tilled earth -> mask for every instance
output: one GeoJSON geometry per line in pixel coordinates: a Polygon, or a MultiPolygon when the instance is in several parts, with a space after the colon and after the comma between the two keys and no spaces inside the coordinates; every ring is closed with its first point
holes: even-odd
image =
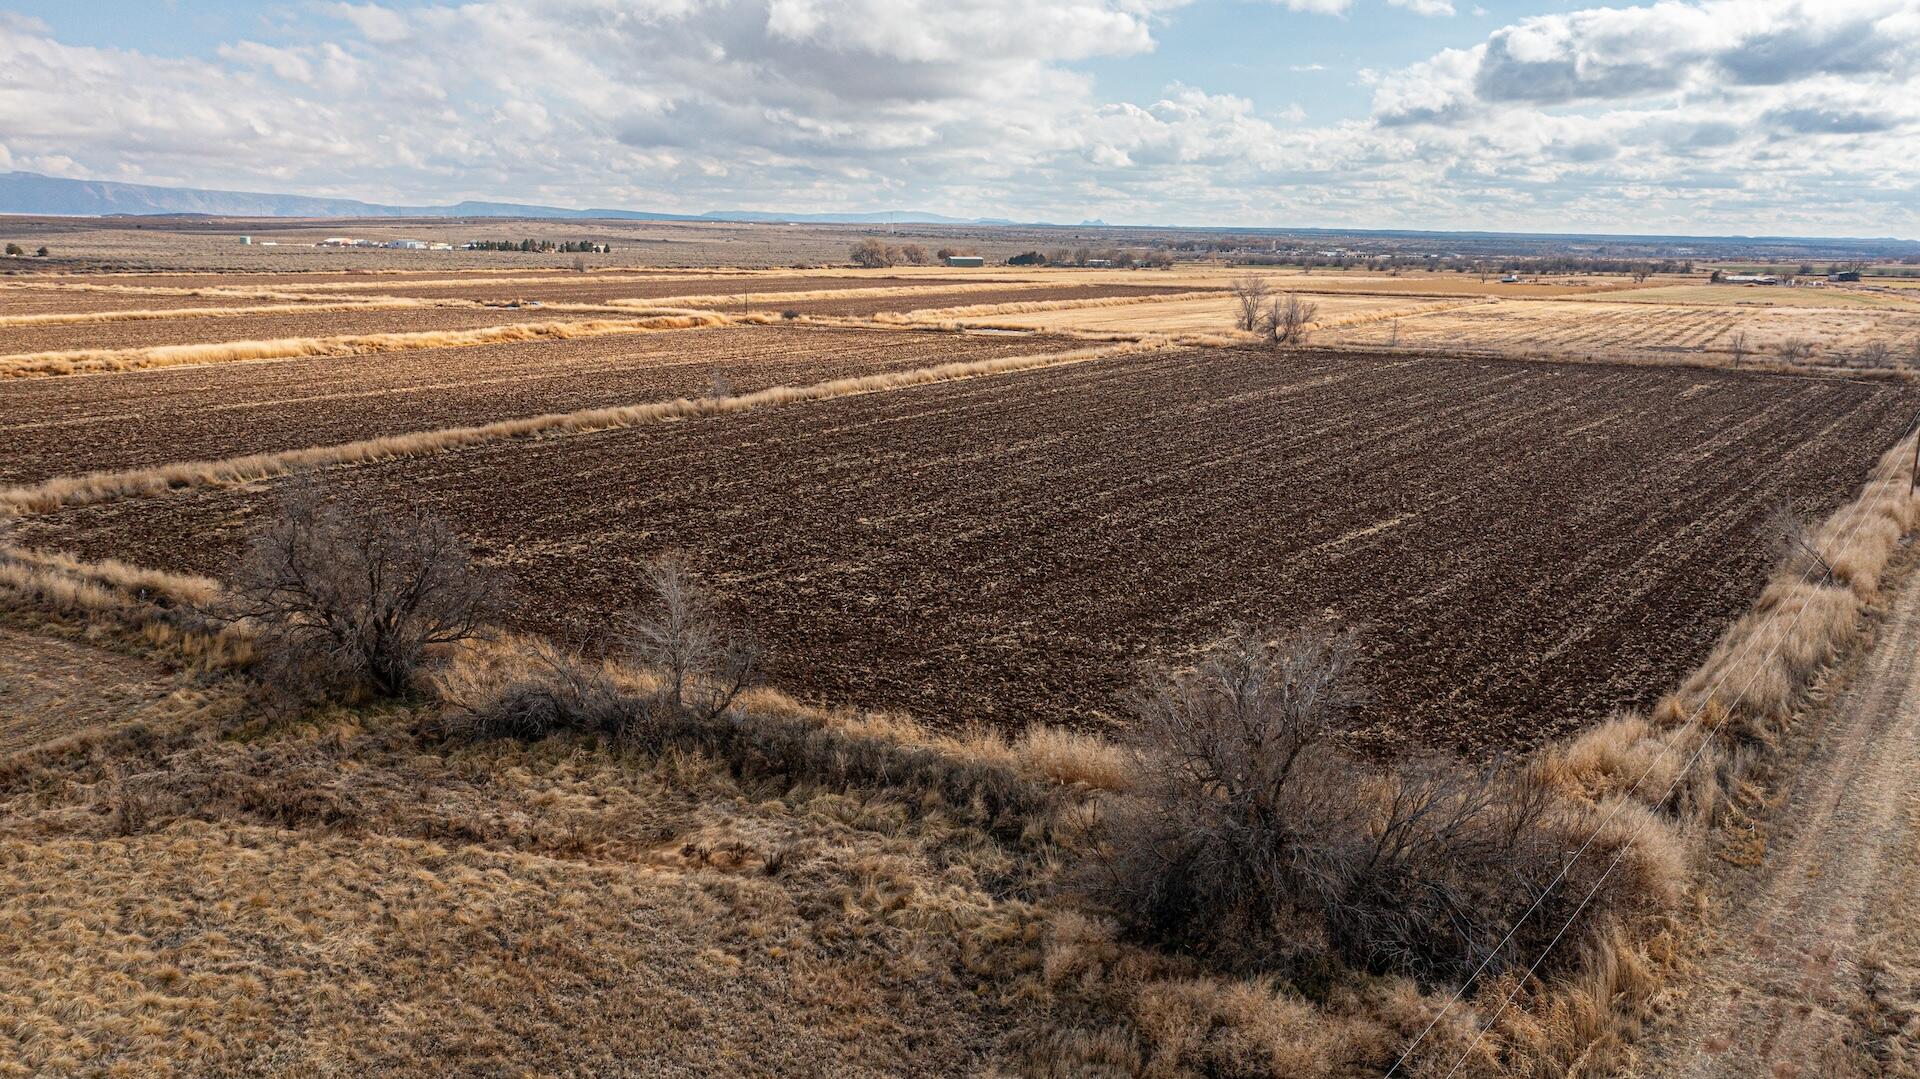
{"type": "MultiPolygon", "coordinates": [[[[71,288],[35,287],[0,287],[0,317],[23,315],[87,314],[138,311],[169,311],[183,309],[249,307],[270,305],[296,306],[307,301],[243,296],[193,294],[185,295],[153,294],[71,288]]],[[[358,297],[344,294],[337,302],[354,302],[358,297]]]]}
{"type": "Polygon", "coordinates": [[[957,362],[1089,347],[1085,341],[1036,335],[954,334],[794,325],[742,326],[252,363],[234,363],[13,382],[0,395],[0,483],[31,483],[56,475],[244,455],[548,413],[754,390],[957,362]]]}
{"type": "MultiPolygon", "coordinates": [[[[350,335],[468,329],[533,322],[574,321],[597,316],[543,311],[539,309],[413,307],[315,312],[302,311],[291,304],[286,312],[86,323],[0,327],[0,356],[55,351],[134,348],[139,347],[350,335]]],[[[138,308],[143,297],[130,297],[129,308],[138,308]]]]}
{"type": "MultiPolygon", "coordinates": [[[[1911,413],[1915,396],[1901,385],[1687,369],[1205,351],[1154,353],[616,432],[500,444],[332,471],[337,497],[377,505],[422,506],[445,514],[518,583],[517,623],[591,645],[622,609],[640,600],[639,561],[670,547],[687,550],[717,585],[729,611],[769,640],[781,685],[832,702],[907,709],[935,723],[1121,721],[1138,660],[1183,661],[1233,619],[1283,626],[1329,619],[1362,629],[1372,696],[1350,737],[1366,750],[1457,748],[1474,754],[1529,745],[1651,698],[1700,661],[1723,626],[1755,597],[1771,558],[1760,526],[1783,496],[1816,514],[1847,498],[1911,413]]],[[[28,523],[27,541],[218,575],[272,504],[270,490],[192,491],[68,510],[28,523]]]]}

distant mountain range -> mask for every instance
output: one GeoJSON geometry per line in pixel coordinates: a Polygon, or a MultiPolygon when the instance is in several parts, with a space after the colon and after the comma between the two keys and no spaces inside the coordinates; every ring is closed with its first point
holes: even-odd
{"type": "Polygon", "coordinates": [[[348,199],[172,187],[106,181],[65,179],[20,171],[0,173],[0,213],[69,216],[148,215],[196,215],[242,217],[327,218],[416,217],[477,217],[879,224],[908,223],[1008,225],[1014,222],[998,219],[964,219],[917,211],[889,211],[862,213],[788,214],[761,211],[725,210],[693,215],[599,208],[575,209],[528,204],[468,201],[447,205],[395,206],[348,199]]]}

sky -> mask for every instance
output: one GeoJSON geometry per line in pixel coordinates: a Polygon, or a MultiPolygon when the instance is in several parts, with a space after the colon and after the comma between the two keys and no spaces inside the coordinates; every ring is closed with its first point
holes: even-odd
{"type": "Polygon", "coordinates": [[[1920,236],[1920,0],[1664,0],[1591,6],[1559,0],[471,0],[407,3],[0,0],[0,171],[422,204],[478,199],[678,212],[743,209],[813,212],[900,209],[1057,222],[1686,234],[1920,236]]]}

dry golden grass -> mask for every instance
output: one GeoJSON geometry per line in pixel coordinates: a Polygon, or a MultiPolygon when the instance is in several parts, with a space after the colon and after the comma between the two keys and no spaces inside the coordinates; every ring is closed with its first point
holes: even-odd
{"type": "Polygon", "coordinates": [[[1191,291],[1172,291],[1164,294],[1011,302],[911,310],[903,313],[883,313],[876,317],[876,321],[901,324],[962,322],[981,316],[1123,307],[1195,299],[1191,291]]]}
{"type": "Polygon", "coordinates": [[[1920,301],[1895,294],[1860,291],[1846,288],[1721,285],[1698,283],[1649,287],[1594,296],[1588,302],[1615,303],[1643,303],[1665,305],[1735,307],[1854,308],[1882,308],[1920,312],[1920,301]]]}
{"type": "Polygon", "coordinates": [[[1886,344],[1897,357],[1911,358],[1920,346],[1920,312],[1890,307],[1783,308],[1608,302],[1573,299],[1524,301],[1503,299],[1401,315],[1397,323],[1391,319],[1328,328],[1316,334],[1314,343],[1348,347],[1376,348],[1394,344],[1402,348],[1529,357],[1550,360],[1651,361],[1730,365],[1734,340],[1744,341],[1744,366],[1762,368],[1779,359],[1780,348],[1795,339],[1814,345],[1813,364],[1844,362],[1848,356],[1875,342],[1886,344]]]}
{"type": "Polygon", "coordinates": [[[0,506],[19,512],[40,512],[119,497],[145,495],[183,487],[250,482],[321,467],[428,454],[505,439],[600,431],[637,425],[728,414],[755,409],[1082,362],[1160,347],[1157,343],[1126,343],[1099,348],[956,362],[924,368],[839,379],[797,387],[782,386],[725,397],[707,397],[534,416],[469,427],[447,428],[290,451],[249,455],[225,460],[177,462],[151,468],[60,477],[36,485],[0,490],[0,506]]]}
{"type": "Polygon", "coordinates": [[[678,330],[726,324],[725,316],[707,312],[663,310],[649,315],[615,320],[552,321],[510,324],[467,330],[445,330],[148,347],[144,348],[79,350],[0,357],[0,379],[15,377],[65,376],[193,365],[322,356],[353,356],[384,352],[463,347],[543,339],[563,339],[678,330]]]}
{"type": "Polygon", "coordinates": [[[0,317],[0,327],[70,324],[84,324],[183,318],[213,318],[268,314],[302,314],[447,306],[476,307],[481,305],[459,301],[433,301],[382,297],[350,302],[168,308],[37,314],[0,317]]]}
{"type": "Polygon", "coordinates": [[[739,303],[744,299],[754,308],[764,310],[770,305],[813,300],[831,300],[991,291],[1003,291],[1026,282],[1011,283],[1002,281],[953,284],[903,285],[774,292],[740,292],[681,295],[652,299],[612,300],[606,305],[614,308],[639,307],[726,305],[739,303]]]}

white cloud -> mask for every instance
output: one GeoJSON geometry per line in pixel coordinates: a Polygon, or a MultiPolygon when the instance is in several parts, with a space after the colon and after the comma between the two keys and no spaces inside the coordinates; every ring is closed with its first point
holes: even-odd
{"type": "MultiPolygon", "coordinates": [[[[1185,0],[469,0],[425,8],[342,3],[325,8],[336,33],[226,42],[209,61],[65,45],[42,23],[0,15],[0,165],[69,175],[336,194],[400,203],[485,198],[694,211],[719,208],[866,209],[907,206],[957,213],[1031,218],[1619,230],[1920,233],[1920,201],[1908,162],[1920,124],[1920,14],[1909,0],[1666,0],[1646,8],[1602,8],[1526,19],[1398,70],[1361,73],[1373,96],[1368,118],[1314,126],[1303,110],[1179,84],[1137,101],[1100,99],[1080,60],[1141,55],[1185,0]]],[[[1291,0],[1294,10],[1341,14],[1349,0],[1291,0]]],[[[1447,0],[1393,0],[1415,11],[1439,15],[1447,0]]]]}
{"type": "Polygon", "coordinates": [[[1420,15],[1436,17],[1451,16],[1456,13],[1450,0],[1388,0],[1391,5],[1408,9],[1420,15]]]}

